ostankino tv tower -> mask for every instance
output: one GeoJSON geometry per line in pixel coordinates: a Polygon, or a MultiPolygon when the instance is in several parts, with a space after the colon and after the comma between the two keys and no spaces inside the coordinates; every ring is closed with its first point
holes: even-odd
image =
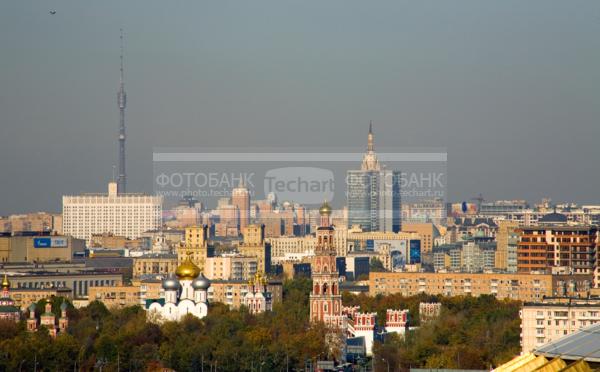
{"type": "Polygon", "coordinates": [[[120,33],[120,87],[117,96],[120,116],[119,119],[119,161],[118,188],[118,193],[126,193],[126,162],[125,141],[126,139],[125,122],[126,93],[125,92],[124,85],[123,50],[123,31],[121,28],[120,33]]]}

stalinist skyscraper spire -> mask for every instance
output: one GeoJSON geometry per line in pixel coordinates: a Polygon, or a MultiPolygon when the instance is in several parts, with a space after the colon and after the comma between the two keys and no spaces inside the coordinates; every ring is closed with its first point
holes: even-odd
{"type": "Polygon", "coordinates": [[[120,85],[118,93],[119,119],[119,172],[117,181],[118,183],[118,193],[126,193],[126,163],[125,140],[126,139],[125,122],[126,92],[125,92],[124,85],[123,50],[123,31],[121,28],[120,33],[120,85]]]}

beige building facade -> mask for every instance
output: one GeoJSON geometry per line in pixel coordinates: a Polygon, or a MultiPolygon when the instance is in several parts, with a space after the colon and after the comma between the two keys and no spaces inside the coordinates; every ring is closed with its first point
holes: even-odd
{"type": "Polygon", "coordinates": [[[540,302],[532,303],[525,303],[520,311],[521,325],[521,344],[523,352],[528,352],[545,344],[551,342],[581,329],[600,322],[600,299],[578,299],[574,298],[564,299],[554,299],[550,298],[540,302]]]}
{"type": "Polygon", "coordinates": [[[137,278],[143,275],[153,274],[160,275],[165,275],[176,271],[178,264],[178,257],[174,254],[159,254],[149,254],[142,256],[133,258],[133,277],[137,278]]]}
{"type": "Polygon", "coordinates": [[[208,226],[206,225],[187,227],[185,230],[184,244],[179,246],[177,249],[177,257],[178,265],[182,264],[189,257],[194,264],[199,267],[201,271],[203,271],[205,261],[208,256],[208,226]]]}
{"type": "Polygon", "coordinates": [[[372,296],[380,294],[385,295],[398,293],[406,296],[410,296],[425,293],[435,295],[453,296],[466,295],[478,296],[486,294],[492,295],[500,299],[504,298],[523,301],[539,301],[546,297],[558,294],[566,296],[585,296],[589,293],[589,289],[585,290],[585,283],[591,281],[591,275],[568,275],[532,274],[482,273],[441,273],[397,272],[391,273],[381,272],[370,272],[369,277],[369,291],[372,296]],[[566,288],[566,292],[562,292],[567,281],[574,284],[566,288]]]}
{"type": "Polygon", "coordinates": [[[71,261],[75,252],[83,252],[85,248],[85,242],[82,240],[68,236],[48,235],[32,236],[0,236],[0,262],[40,262],[63,261],[71,261]]]}
{"type": "Polygon", "coordinates": [[[265,225],[248,225],[243,231],[243,242],[238,246],[238,251],[241,255],[249,257],[256,257],[258,264],[258,271],[265,273],[269,273],[271,266],[271,244],[265,240],[265,225]]]}
{"type": "MultiPolygon", "coordinates": [[[[209,302],[220,302],[230,306],[233,309],[237,309],[243,304],[243,300],[246,295],[251,289],[251,285],[246,281],[226,281],[216,280],[211,282],[211,284],[208,290],[208,298],[209,302]]],[[[283,297],[283,286],[281,281],[268,281],[267,287],[267,291],[272,294],[272,302],[273,304],[281,302],[283,297]]]]}
{"type": "Polygon", "coordinates": [[[96,300],[102,302],[108,309],[116,308],[120,308],[138,305],[144,305],[146,299],[152,299],[159,298],[162,290],[162,281],[158,280],[143,280],[145,281],[134,280],[131,285],[103,286],[99,286],[90,288],[88,298],[90,302],[96,300]]]}
{"type": "Polygon", "coordinates": [[[432,223],[402,223],[402,232],[407,233],[417,233],[421,240],[421,253],[423,254],[432,251],[435,240],[440,234],[436,226],[432,223]]]}
{"type": "Polygon", "coordinates": [[[69,288],[56,288],[11,288],[10,292],[11,296],[15,303],[15,306],[19,307],[24,312],[32,303],[36,303],[41,300],[53,297],[61,297],[69,299],[72,299],[72,290],[69,288]]]}
{"type": "Polygon", "coordinates": [[[250,257],[239,255],[225,255],[227,256],[208,257],[205,261],[204,270],[203,274],[208,278],[212,280],[247,280],[253,277],[257,273],[258,267],[258,259],[255,257],[250,257]]]}

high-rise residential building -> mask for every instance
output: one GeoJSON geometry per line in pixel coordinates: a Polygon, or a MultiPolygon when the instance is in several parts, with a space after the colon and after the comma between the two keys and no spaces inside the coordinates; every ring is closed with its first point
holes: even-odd
{"type": "Polygon", "coordinates": [[[299,204],[294,204],[294,208],[296,215],[296,230],[293,235],[303,236],[306,235],[308,229],[307,228],[308,221],[307,212],[305,207],[299,204]]]}
{"type": "Polygon", "coordinates": [[[348,226],[359,225],[366,231],[389,231],[398,232],[401,228],[400,172],[385,169],[381,166],[374,150],[372,126],[370,125],[369,130],[367,151],[364,155],[360,170],[348,170],[347,175],[347,194],[348,216],[348,226]]]}
{"type": "Polygon", "coordinates": [[[250,194],[246,186],[242,183],[237,187],[232,190],[231,204],[238,208],[239,218],[239,229],[242,231],[249,224],[250,220],[250,194]]]}
{"type": "Polygon", "coordinates": [[[598,287],[597,253],[598,227],[588,225],[568,225],[566,217],[558,213],[551,213],[540,220],[538,226],[518,228],[519,238],[517,250],[518,258],[517,266],[520,273],[529,272],[566,272],[578,274],[596,274],[594,280],[594,286],[598,287]]]}
{"type": "Polygon", "coordinates": [[[434,269],[438,272],[442,271],[463,272],[481,272],[490,271],[495,268],[496,242],[480,242],[472,240],[439,246],[433,250],[433,261],[434,269]]]}
{"type": "Polygon", "coordinates": [[[85,239],[89,243],[93,234],[111,233],[115,235],[127,237],[134,240],[147,231],[160,229],[162,221],[162,196],[156,196],[133,193],[122,194],[117,192],[117,183],[110,181],[107,194],[86,194],[75,196],[63,196],[63,230],[65,235],[70,235],[80,239],[85,239]]]}
{"type": "Polygon", "coordinates": [[[270,272],[271,266],[271,244],[265,241],[265,225],[248,225],[243,231],[243,242],[239,245],[238,250],[241,255],[249,257],[256,257],[258,266],[257,268],[259,272],[267,273],[270,272]]]}
{"type": "Polygon", "coordinates": [[[497,222],[498,228],[496,235],[497,245],[495,263],[497,269],[512,272],[516,271],[514,252],[516,252],[516,246],[518,239],[518,234],[516,231],[519,222],[506,220],[500,220],[497,222]]]}
{"type": "Polygon", "coordinates": [[[219,220],[220,221],[215,227],[215,235],[225,237],[229,236],[234,237],[239,235],[240,229],[239,231],[240,212],[236,205],[231,204],[227,204],[221,203],[218,208],[219,220]]]}
{"type": "Polygon", "coordinates": [[[281,216],[278,212],[274,211],[261,211],[260,214],[259,223],[265,226],[265,237],[277,237],[282,236],[283,228],[283,222],[281,216]]]}
{"type": "Polygon", "coordinates": [[[185,229],[185,243],[177,248],[177,257],[178,265],[180,265],[189,258],[193,264],[199,267],[202,272],[204,269],[204,264],[206,259],[212,252],[209,253],[208,240],[208,227],[206,224],[201,226],[189,227],[185,229]]]}

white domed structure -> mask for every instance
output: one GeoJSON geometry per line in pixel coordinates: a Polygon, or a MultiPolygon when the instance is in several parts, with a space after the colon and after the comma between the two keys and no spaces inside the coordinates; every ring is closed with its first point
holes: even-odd
{"type": "Polygon", "coordinates": [[[203,273],[199,273],[201,274],[196,278],[194,280],[192,283],[192,287],[196,290],[207,290],[210,286],[210,280],[203,275],[203,273]]]}
{"type": "Polygon", "coordinates": [[[199,268],[188,259],[179,266],[176,271],[176,277],[172,273],[161,283],[164,291],[164,295],[161,299],[147,300],[146,307],[148,314],[148,318],[152,321],[162,322],[163,321],[178,321],[186,315],[189,314],[202,318],[206,316],[208,311],[207,298],[207,292],[211,282],[201,273],[199,268]]]}
{"type": "Polygon", "coordinates": [[[259,272],[257,272],[253,278],[249,280],[248,287],[248,291],[243,299],[243,304],[248,308],[250,313],[255,314],[273,310],[272,309],[272,294],[268,289],[268,279],[259,272]]]}

